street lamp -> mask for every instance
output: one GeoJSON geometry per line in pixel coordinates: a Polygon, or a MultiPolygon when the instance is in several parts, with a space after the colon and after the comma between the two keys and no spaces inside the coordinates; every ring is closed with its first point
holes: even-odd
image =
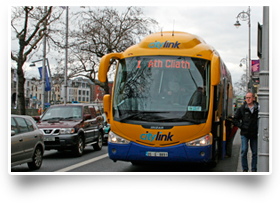
{"type": "Polygon", "coordinates": [[[244,64],[245,62],[246,66],[246,81],[245,79],[246,83],[246,91],[248,91],[248,69],[247,65],[248,67],[247,60],[247,56],[246,58],[242,58],[240,61],[240,65],[238,66],[242,67],[243,66],[242,63],[244,64]]]}
{"type": "MultiPolygon", "coordinates": [[[[50,85],[51,90],[49,96],[49,101],[50,101],[52,97],[51,95],[53,94],[51,94],[53,86],[52,83],[52,77],[50,68],[48,58],[45,58],[45,59],[47,63],[49,75],[50,85]]],[[[34,67],[37,65],[34,63],[42,61],[44,62],[44,59],[39,59],[41,60],[32,61],[30,65],[28,66],[33,67],[34,67]]],[[[44,67],[43,65],[42,68],[42,72],[43,74],[44,67]]],[[[43,90],[45,90],[45,86],[43,86],[43,90]]]]}
{"type": "MultiPolygon", "coordinates": [[[[236,18],[237,18],[236,23],[233,25],[237,28],[241,25],[238,20],[239,19],[243,21],[248,21],[249,33],[249,52],[248,57],[249,55],[249,60],[248,67],[249,73],[248,73],[251,79],[252,79],[251,70],[251,28],[250,11],[250,7],[249,5],[247,12],[243,11],[238,14],[236,18]]],[[[247,88],[247,91],[249,91],[249,88],[247,88]]],[[[246,78],[247,80],[247,76],[246,74],[246,78]]]]}

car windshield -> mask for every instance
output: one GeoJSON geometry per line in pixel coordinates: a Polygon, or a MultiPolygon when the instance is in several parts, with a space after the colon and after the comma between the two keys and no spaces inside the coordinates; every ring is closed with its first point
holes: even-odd
{"type": "Polygon", "coordinates": [[[141,57],[133,57],[120,60],[118,67],[113,100],[113,112],[114,120],[122,122],[136,121],[155,122],[177,122],[202,123],[206,121],[208,114],[209,107],[210,79],[210,61],[205,59],[185,57],[167,56],[145,56],[141,57]]]}
{"type": "Polygon", "coordinates": [[[45,121],[55,119],[81,119],[82,117],[82,107],[78,106],[66,106],[68,107],[63,106],[59,106],[57,107],[52,107],[48,108],[48,109],[41,119],[43,121],[45,121]]]}

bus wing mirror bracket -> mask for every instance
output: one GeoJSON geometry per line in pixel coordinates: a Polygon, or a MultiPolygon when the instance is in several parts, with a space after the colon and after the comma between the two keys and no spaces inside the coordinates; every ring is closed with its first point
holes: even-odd
{"type": "Polygon", "coordinates": [[[220,59],[218,55],[214,54],[212,58],[211,65],[211,85],[213,85],[214,86],[219,84],[220,82],[220,59]]]}
{"type": "Polygon", "coordinates": [[[116,59],[120,59],[122,55],[122,53],[110,53],[105,55],[104,55],[101,60],[100,63],[99,67],[98,78],[100,82],[106,82],[107,77],[107,73],[110,65],[110,61],[112,58],[116,59]]]}
{"type": "Polygon", "coordinates": [[[111,115],[110,117],[111,113],[110,115],[111,111],[110,109],[111,101],[111,96],[109,94],[105,94],[107,95],[104,95],[103,100],[103,104],[104,112],[106,116],[107,122],[110,123],[110,119],[111,115]]]}

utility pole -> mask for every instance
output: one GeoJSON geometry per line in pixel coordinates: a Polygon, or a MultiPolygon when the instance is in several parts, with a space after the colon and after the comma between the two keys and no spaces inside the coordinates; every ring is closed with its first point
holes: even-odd
{"type": "Polygon", "coordinates": [[[258,149],[258,172],[269,172],[269,7],[264,5],[263,10],[263,23],[261,35],[261,48],[260,71],[260,83],[259,92],[257,93],[259,100],[260,107],[259,118],[259,126],[258,149]]]}
{"type": "MultiPolygon", "coordinates": [[[[41,102],[42,114],[44,113],[45,107],[45,99],[46,101],[45,94],[46,94],[45,91],[45,67],[46,63],[45,65],[46,60],[45,62],[46,56],[46,30],[44,30],[43,45],[43,57],[42,74],[42,97],[41,102]]],[[[47,8],[45,5],[44,9],[44,13],[47,13],[47,8]]],[[[47,20],[45,20],[44,22],[44,26],[46,29],[47,20]]]]}

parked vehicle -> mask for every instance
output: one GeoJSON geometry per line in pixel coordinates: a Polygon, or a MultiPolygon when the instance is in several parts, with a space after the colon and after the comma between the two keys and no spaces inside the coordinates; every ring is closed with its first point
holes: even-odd
{"type": "Polygon", "coordinates": [[[104,128],[104,136],[103,143],[108,144],[108,135],[110,131],[110,125],[107,121],[106,116],[105,114],[102,114],[104,119],[104,125],[103,130],[104,128]]]}
{"type": "Polygon", "coordinates": [[[87,104],[79,103],[77,104],[57,105],[53,105],[48,108],[41,118],[39,117],[34,117],[37,121],[37,126],[43,131],[44,137],[45,150],[55,149],[60,151],[65,150],[72,150],[73,154],[77,156],[82,156],[86,145],[92,145],[95,150],[101,150],[104,132],[103,130],[104,120],[101,114],[101,111],[97,105],[91,104],[87,104]]]}
{"type": "Polygon", "coordinates": [[[28,116],[20,115],[11,115],[11,166],[19,165],[20,164],[27,163],[29,168],[32,170],[35,170],[40,168],[42,164],[44,151],[43,133],[38,128],[35,122],[32,117],[28,116]]]}

